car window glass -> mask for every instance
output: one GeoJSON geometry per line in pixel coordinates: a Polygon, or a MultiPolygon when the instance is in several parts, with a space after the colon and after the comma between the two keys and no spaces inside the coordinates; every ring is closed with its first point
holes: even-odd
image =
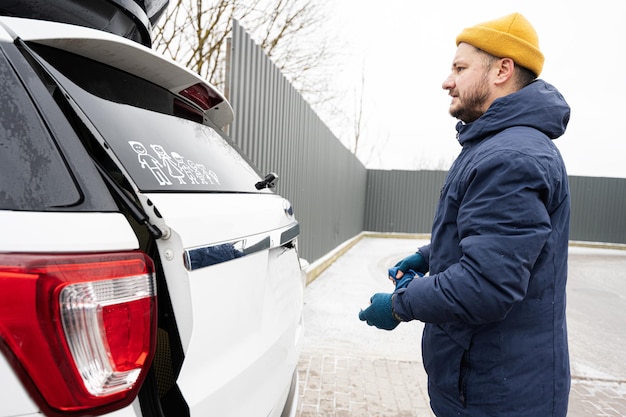
{"type": "Polygon", "coordinates": [[[100,63],[50,48],[35,48],[54,68],[54,75],[85,113],[111,148],[139,188],[144,191],[165,192],[169,191],[258,192],[254,186],[260,178],[240,154],[212,127],[179,117],[175,104],[176,97],[169,91],[140,78],[100,63]]]}
{"type": "Polygon", "coordinates": [[[3,97],[0,101],[0,209],[19,210],[50,210],[55,208],[72,206],[80,202],[82,197],[64,161],[32,102],[2,53],[0,53],[0,89],[3,97]]]}

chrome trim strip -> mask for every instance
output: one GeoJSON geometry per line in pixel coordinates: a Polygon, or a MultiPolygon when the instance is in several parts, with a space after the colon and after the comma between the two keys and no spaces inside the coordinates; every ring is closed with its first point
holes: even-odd
{"type": "Polygon", "coordinates": [[[206,245],[185,249],[184,254],[184,263],[187,270],[191,271],[225,262],[261,251],[283,246],[296,239],[300,232],[300,227],[298,221],[288,226],[263,233],[240,238],[235,240],[206,245]]]}

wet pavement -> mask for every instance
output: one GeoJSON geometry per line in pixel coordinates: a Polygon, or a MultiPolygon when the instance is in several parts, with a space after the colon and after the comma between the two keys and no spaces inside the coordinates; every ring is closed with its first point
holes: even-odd
{"type": "MultiPolygon", "coordinates": [[[[426,242],[423,237],[397,236],[368,235],[350,242],[333,254],[311,266],[313,280],[307,287],[305,294],[305,342],[299,365],[300,390],[297,417],[432,417],[426,387],[426,375],[422,365],[420,346],[422,324],[416,321],[402,324],[391,332],[375,329],[358,320],[358,311],[368,304],[370,296],[377,292],[391,292],[393,287],[386,279],[387,268],[426,242]],[[322,266],[330,265],[317,275],[322,266]]],[[[611,416],[626,416],[626,355],[624,349],[626,336],[626,250],[572,246],[569,253],[568,304],[567,308],[572,380],[568,417],[611,416]]]]}

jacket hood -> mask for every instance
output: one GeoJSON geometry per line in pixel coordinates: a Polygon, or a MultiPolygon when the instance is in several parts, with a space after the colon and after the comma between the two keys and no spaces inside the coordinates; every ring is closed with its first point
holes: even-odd
{"type": "Polygon", "coordinates": [[[478,119],[471,123],[466,124],[462,122],[457,123],[458,140],[461,144],[485,138],[513,126],[527,126],[539,130],[551,139],[556,139],[564,134],[570,117],[570,108],[561,93],[553,86],[542,80],[536,80],[515,93],[496,99],[485,113],[478,119]]]}

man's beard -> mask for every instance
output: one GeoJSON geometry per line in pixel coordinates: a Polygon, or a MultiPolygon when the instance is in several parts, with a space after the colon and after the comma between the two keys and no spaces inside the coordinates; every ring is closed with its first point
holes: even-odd
{"type": "Polygon", "coordinates": [[[481,117],[484,112],[482,109],[489,97],[489,91],[486,76],[479,81],[466,93],[462,96],[458,96],[460,106],[458,108],[450,110],[450,115],[466,123],[470,123],[481,117]]]}

